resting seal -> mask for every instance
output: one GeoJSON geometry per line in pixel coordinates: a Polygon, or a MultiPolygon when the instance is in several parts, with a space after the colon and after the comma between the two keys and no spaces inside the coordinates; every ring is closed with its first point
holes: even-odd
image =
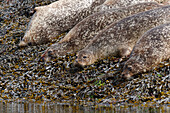
{"type": "Polygon", "coordinates": [[[148,31],[139,39],[134,47],[129,59],[126,62],[124,66],[122,74],[123,74],[125,78],[129,78],[134,75],[140,73],[145,72],[149,70],[156,65],[162,61],[170,58],[170,23],[166,24],[164,24],[151,29],[148,31]]]}
{"type": "Polygon", "coordinates": [[[98,6],[94,9],[94,11],[99,12],[100,11],[104,11],[105,10],[118,8],[125,7],[132,5],[139,4],[137,3],[149,2],[153,2],[156,0],[106,0],[104,3],[98,6]]]}
{"type": "Polygon", "coordinates": [[[123,19],[116,23],[114,23],[109,26],[97,35],[94,38],[84,49],[78,52],[76,62],[83,66],[93,64],[97,59],[101,59],[108,56],[118,56],[123,57],[128,56],[131,52],[132,49],[139,38],[148,30],[156,26],[166,23],[170,22],[170,5],[159,8],[158,8],[140,13],[133,15],[123,19]]]}
{"type": "Polygon", "coordinates": [[[53,40],[56,36],[70,29],[80,21],[84,18],[93,13],[94,8],[99,5],[103,3],[106,0],[60,0],[56,2],[46,6],[41,6],[34,9],[36,9],[36,13],[33,16],[28,26],[28,28],[22,40],[19,44],[19,46],[25,46],[29,44],[33,44],[31,45],[37,44],[41,44],[46,43],[53,40]]]}
{"type": "Polygon", "coordinates": [[[99,32],[112,23],[117,21],[130,15],[152,9],[159,7],[159,6],[161,6],[154,2],[148,2],[146,3],[141,3],[127,7],[123,8],[113,9],[96,13],[89,16],[84,19],[71,29],[69,33],[58,43],[51,45],[50,48],[48,48],[43,56],[44,56],[44,59],[49,59],[47,60],[51,59],[47,57],[64,56],[67,52],[74,53],[82,49],[89,44],[89,43],[99,32]]]}

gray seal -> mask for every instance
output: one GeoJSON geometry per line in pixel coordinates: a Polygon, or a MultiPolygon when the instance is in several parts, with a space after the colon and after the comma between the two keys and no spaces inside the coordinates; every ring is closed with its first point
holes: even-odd
{"type": "Polygon", "coordinates": [[[124,66],[122,74],[123,76],[124,77],[128,79],[134,75],[144,72],[145,72],[151,69],[155,66],[162,61],[166,60],[170,58],[170,23],[166,24],[164,24],[156,27],[149,30],[139,39],[134,47],[129,59],[126,61],[124,66]]]}
{"type": "Polygon", "coordinates": [[[138,13],[144,11],[148,11],[146,10],[153,9],[159,7],[158,3],[152,2],[148,2],[144,3],[141,3],[127,7],[123,8],[113,9],[96,13],[89,16],[84,19],[71,29],[67,35],[58,43],[56,43],[50,46],[45,53],[47,54],[45,55],[44,53],[44,59],[48,59],[49,60],[51,58],[47,58],[52,56],[54,57],[59,56],[63,56],[67,54],[65,53],[71,52],[69,53],[74,53],[82,49],[89,44],[92,39],[102,30],[106,27],[110,25],[111,23],[116,22],[121,19],[133,14],[138,13]],[[48,54],[49,53],[51,54],[48,54]]]}
{"type": "Polygon", "coordinates": [[[42,6],[35,8],[36,12],[33,16],[28,26],[28,28],[22,40],[19,44],[19,46],[25,46],[29,44],[31,44],[33,45],[46,43],[52,41],[53,41],[54,38],[62,33],[63,33],[70,29],[83,19],[89,15],[92,14],[95,7],[103,3],[106,0],[60,0],[56,2],[46,6],[42,6]]]}
{"type": "Polygon", "coordinates": [[[159,25],[164,24],[170,22],[170,5],[169,5],[159,8],[158,8],[140,13],[133,15],[123,19],[116,23],[114,23],[109,26],[97,35],[94,38],[85,48],[77,53],[77,60],[75,61],[81,65],[88,65],[92,64],[99,59],[101,59],[108,56],[112,56],[125,57],[129,55],[138,39],[148,30],[159,25]]]}

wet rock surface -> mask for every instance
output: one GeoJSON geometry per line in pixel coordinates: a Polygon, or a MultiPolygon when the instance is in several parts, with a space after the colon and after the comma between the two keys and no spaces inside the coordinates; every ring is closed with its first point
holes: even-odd
{"type": "MultiPolygon", "coordinates": [[[[149,103],[162,105],[163,104],[170,104],[170,60],[162,62],[150,72],[144,74],[140,74],[135,78],[129,81],[127,81],[120,79],[120,75],[122,71],[122,63],[127,60],[125,58],[120,64],[118,58],[113,58],[111,57],[97,62],[93,65],[88,66],[84,67],[84,69],[72,66],[75,60],[75,54],[67,54],[66,56],[53,59],[51,62],[43,62],[40,58],[43,53],[52,43],[42,45],[25,47],[26,48],[19,48],[17,45],[23,36],[26,30],[27,25],[31,18],[34,12],[34,8],[37,6],[46,5],[56,0],[38,0],[34,1],[30,0],[10,0],[6,1],[0,1],[0,70],[0,101],[13,101],[20,100],[38,102],[48,101],[61,102],[70,102],[79,103],[83,105],[106,104],[114,104],[149,103]]],[[[60,40],[66,34],[64,34],[59,37],[56,37],[56,42],[60,40]]]]}

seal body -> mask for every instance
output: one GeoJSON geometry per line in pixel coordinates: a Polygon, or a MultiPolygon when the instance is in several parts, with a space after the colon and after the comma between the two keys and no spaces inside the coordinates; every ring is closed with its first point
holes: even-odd
{"type": "Polygon", "coordinates": [[[170,22],[170,5],[169,5],[159,8],[158,8],[140,13],[130,16],[110,25],[97,35],[94,38],[84,49],[78,52],[77,57],[77,62],[82,65],[89,65],[93,63],[98,59],[101,59],[108,56],[114,56],[125,57],[129,55],[131,53],[132,49],[139,38],[148,30],[156,26],[170,22]]]}
{"type": "Polygon", "coordinates": [[[124,66],[122,74],[123,74],[125,78],[129,78],[134,75],[140,73],[145,72],[149,70],[156,65],[162,61],[170,58],[170,23],[166,24],[164,24],[156,27],[149,30],[139,39],[134,47],[129,59],[126,62],[124,66]]]}
{"type": "Polygon", "coordinates": [[[53,57],[58,56],[62,56],[66,54],[68,52],[74,53],[82,49],[89,44],[92,39],[102,30],[109,25],[114,22],[116,22],[121,19],[133,14],[152,9],[159,7],[159,6],[161,6],[154,2],[147,2],[145,3],[141,3],[127,7],[123,8],[114,9],[103,11],[93,14],[89,16],[84,19],[71,29],[67,35],[58,43],[51,45],[50,49],[46,49],[48,50],[46,51],[51,51],[49,56],[48,53],[49,52],[45,52],[46,54],[44,58],[47,59],[51,59],[46,57],[53,56],[53,57]]]}
{"type": "Polygon", "coordinates": [[[28,26],[28,28],[24,36],[22,41],[20,42],[19,46],[25,46],[29,43],[34,44],[41,44],[46,43],[53,40],[56,36],[70,29],[80,21],[84,18],[93,13],[94,8],[99,5],[103,3],[106,0],[60,0],[55,3],[50,4],[52,5],[43,6],[35,8],[36,9],[36,13],[33,16],[28,26]]]}
{"type": "Polygon", "coordinates": [[[102,11],[110,9],[114,9],[118,8],[125,7],[132,5],[139,4],[137,3],[149,2],[153,2],[156,0],[106,0],[104,3],[98,6],[94,9],[96,12],[102,11]]]}
{"type": "Polygon", "coordinates": [[[136,4],[146,2],[154,2],[161,3],[163,5],[170,5],[170,1],[168,0],[106,0],[104,3],[98,6],[94,9],[96,12],[102,11],[110,9],[120,8],[121,7],[125,7],[136,4]]]}

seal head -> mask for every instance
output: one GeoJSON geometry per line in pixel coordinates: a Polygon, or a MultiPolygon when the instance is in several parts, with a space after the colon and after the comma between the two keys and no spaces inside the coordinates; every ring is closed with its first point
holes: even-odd
{"type": "Polygon", "coordinates": [[[76,64],[77,63],[83,66],[93,64],[95,62],[94,58],[95,58],[92,52],[88,51],[81,50],[83,51],[78,52],[76,60],[76,64]]]}
{"type": "Polygon", "coordinates": [[[147,31],[138,41],[134,47],[129,59],[126,61],[123,70],[122,75],[123,77],[128,79],[140,73],[142,73],[151,70],[152,68],[153,67],[160,63],[161,61],[166,60],[170,58],[170,23],[166,24],[163,24],[159,26],[157,26],[147,31]]]}
{"type": "Polygon", "coordinates": [[[132,75],[136,74],[135,70],[140,70],[136,68],[138,68],[136,62],[135,64],[132,60],[132,62],[130,61],[124,65],[124,69],[121,76],[126,79],[128,80],[132,79],[132,75]],[[134,69],[135,66],[136,69],[134,69]]]}
{"type": "Polygon", "coordinates": [[[56,57],[56,56],[61,57],[65,55],[67,54],[65,53],[72,53],[73,49],[71,45],[68,44],[70,43],[65,42],[63,43],[56,43],[52,45],[48,48],[46,50],[44,53],[45,54],[41,54],[43,55],[41,56],[45,62],[46,60],[47,62],[56,57]]]}

